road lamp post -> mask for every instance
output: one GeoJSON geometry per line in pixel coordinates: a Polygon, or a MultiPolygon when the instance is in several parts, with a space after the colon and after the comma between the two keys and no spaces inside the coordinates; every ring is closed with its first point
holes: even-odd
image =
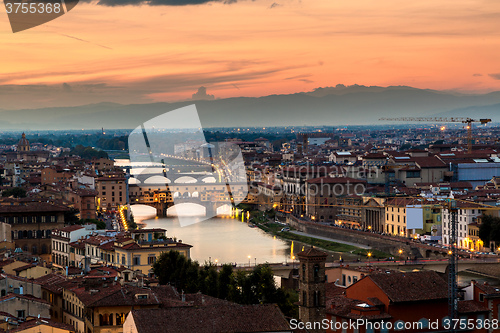
{"type": "Polygon", "coordinates": [[[248,263],[249,261],[249,267],[251,267],[251,262],[250,264],[251,257],[252,256],[248,255],[248,261],[249,259],[248,263]]]}

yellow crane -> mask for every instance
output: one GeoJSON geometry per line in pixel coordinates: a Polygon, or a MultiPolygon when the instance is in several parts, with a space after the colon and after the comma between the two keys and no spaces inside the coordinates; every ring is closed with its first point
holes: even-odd
{"type": "Polygon", "coordinates": [[[486,125],[486,124],[491,122],[491,119],[474,119],[467,117],[448,117],[450,118],[442,117],[398,117],[396,118],[380,118],[379,121],[397,121],[412,122],[447,123],[462,123],[467,124],[466,129],[467,127],[468,152],[471,153],[472,151],[472,123],[478,123],[486,125]]]}

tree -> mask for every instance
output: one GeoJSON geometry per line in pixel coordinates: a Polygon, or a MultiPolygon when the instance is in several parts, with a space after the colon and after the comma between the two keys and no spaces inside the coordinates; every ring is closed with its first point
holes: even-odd
{"type": "Polygon", "coordinates": [[[492,228],[492,220],[490,216],[483,216],[482,222],[479,228],[479,232],[478,234],[479,238],[483,241],[485,246],[489,246],[491,230],[492,228]]]}
{"type": "Polygon", "coordinates": [[[479,237],[484,243],[485,247],[489,247],[492,241],[496,243],[496,244],[500,244],[500,218],[495,216],[487,215],[483,215],[481,224],[479,228],[479,237]]]}
{"type": "Polygon", "coordinates": [[[174,285],[177,289],[189,292],[195,292],[198,290],[192,290],[198,286],[198,275],[193,270],[199,271],[199,267],[198,263],[193,261],[176,251],[172,250],[171,251],[162,253],[152,266],[154,274],[157,276],[160,284],[169,284],[174,285]]]}
{"type": "Polygon", "coordinates": [[[97,229],[100,230],[102,230],[106,229],[106,224],[104,221],[93,219],[86,219],[81,221],[84,222],[81,224],[95,224],[97,229]]]}
{"type": "Polygon", "coordinates": [[[286,316],[297,317],[297,308],[295,304],[298,299],[297,295],[276,286],[273,272],[269,265],[258,265],[250,273],[243,271],[234,271],[232,266],[228,264],[222,266],[219,272],[212,263],[207,263],[201,267],[197,262],[193,262],[176,251],[162,253],[153,266],[153,271],[161,284],[170,284],[187,293],[200,292],[207,295],[231,301],[240,304],[260,304],[273,303],[277,304],[286,316]]]}
{"type": "Polygon", "coordinates": [[[233,270],[232,266],[228,264],[224,264],[220,270],[218,276],[217,284],[218,290],[218,292],[217,297],[221,299],[227,299],[229,295],[230,290],[230,286],[233,279],[233,270]]]}
{"type": "Polygon", "coordinates": [[[129,222],[128,221],[128,226],[130,230],[136,230],[138,226],[137,225],[135,222],[135,220],[133,215],[131,212],[129,222]]]}
{"type": "Polygon", "coordinates": [[[3,191],[2,194],[3,197],[10,197],[12,196],[16,198],[25,198],[27,193],[25,189],[19,187],[15,187],[3,191]]]}
{"type": "Polygon", "coordinates": [[[64,213],[64,220],[66,224],[82,224],[78,218],[77,215],[79,212],[79,210],[75,208],[71,207],[68,211],[64,213]]]}

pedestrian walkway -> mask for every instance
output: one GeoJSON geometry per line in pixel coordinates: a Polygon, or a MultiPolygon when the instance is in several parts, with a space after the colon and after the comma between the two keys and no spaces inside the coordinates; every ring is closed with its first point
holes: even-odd
{"type": "Polygon", "coordinates": [[[359,244],[351,242],[344,241],[320,236],[309,234],[303,232],[297,231],[291,231],[289,232],[297,235],[309,237],[333,242],[338,243],[349,245],[361,248],[362,249],[371,249],[371,247],[366,245],[359,244]]]}

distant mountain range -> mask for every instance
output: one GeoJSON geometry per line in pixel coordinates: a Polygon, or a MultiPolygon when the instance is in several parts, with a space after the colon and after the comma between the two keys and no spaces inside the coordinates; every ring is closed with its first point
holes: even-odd
{"type": "Polygon", "coordinates": [[[379,87],[375,86],[347,86],[339,85],[335,87],[321,88],[308,92],[285,95],[273,95],[255,98],[245,97],[197,101],[124,105],[113,103],[103,103],[72,107],[61,107],[19,110],[0,110],[0,129],[7,130],[85,129],[106,128],[135,128],[145,121],[164,113],[194,103],[197,107],[203,127],[276,126],[326,125],[330,126],[353,125],[372,125],[383,124],[377,120],[381,117],[436,116],[460,116],[476,118],[490,118],[495,122],[500,122],[500,91],[484,94],[464,94],[453,92],[429,90],[402,86],[379,87]]]}

